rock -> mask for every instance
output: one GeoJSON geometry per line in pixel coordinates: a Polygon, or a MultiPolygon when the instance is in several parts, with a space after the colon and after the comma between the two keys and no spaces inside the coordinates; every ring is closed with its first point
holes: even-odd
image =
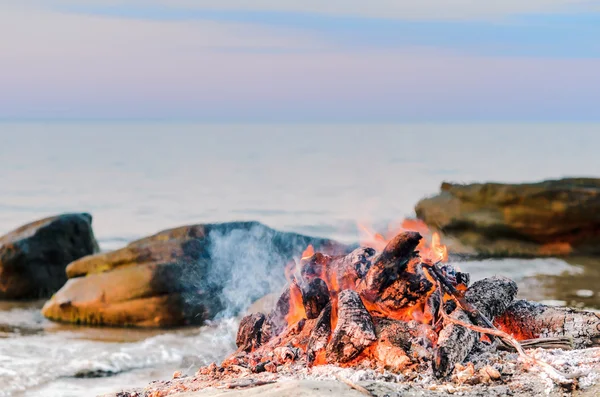
{"type": "Polygon", "coordinates": [[[415,210],[418,217],[431,227],[442,231],[448,240],[451,249],[488,256],[559,256],[581,254],[600,255],[600,179],[584,178],[568,178],[528,184],[505,184],[493,183],[464,185],[443,183],[440,195],[419,201],[415,210]],[[453,247],[452,241],[460,243],[453,247]]]}
{"type": "Polygon", "coordinates": [[[51,320],[84,324],[119,326],[159,327],[198,324],[219,314],[234,315],[247,308],[251,302],[284,285],[284,267],[293,258],[298,257],[309,244],[320,250],[334,254],[347,253],[348,247],[329,240],[276,231],[257,222],[233,222],[228,223],[184,226],[164,231],[152,236],[138,240],[119,250],[86,257],[72,263],[66,268],[70,281],[43,306],[42,313],[51,320]]]}
{"type": "Polygon", "coordinates": [[[36,299],[50,296],[64,285],[67,280],[65,269],[69,263],[80,258],[98,252],[98,246],[92,230],[92,216],[86,213],[62,214],[61,215],[43,219],[23,226],[0,238],[0,299],[36,299]]]}

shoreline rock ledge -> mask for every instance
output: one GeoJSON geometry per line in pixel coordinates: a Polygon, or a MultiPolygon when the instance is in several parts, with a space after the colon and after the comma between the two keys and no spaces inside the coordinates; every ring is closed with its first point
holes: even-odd
{"type": "Polygon", "coordinates": [[[92,216],[87,213],[69,213],[43,219],[24,225],[0,238],[0,300],[20,300],[46,298],[61,288],[67,280],[65,269],[70,262],[98,251],[98,245],[95,239],[92,228],[92,216]]]}
{"type": "Polygon", "coordinates": [[[67,266],[68,281],[42,308],[43,315],[54,321],[93,325],[144,327],[167,327],[200,324],[220,313],[232,315],[246,308],[251,302],[284,285],[284,267],[293,258],[299,256],[310,243],[316,249],[335,254],[348,252],[348,247],[330,240],[277,231],[257,222],[231,222],[227,223],[191,225],[167,230],[133,242],[121,249],[82,258],[67,266]]]}
{"type": "Polygon", "coordinates": [[[415,207],[416,215],[429,226],[442,232],[451,251],[484,256],[521,256],[525,257],[583,255],[600,255],[600,179],[590,178],[567,178],[558,180],[550,180],[537,183],[515,184],[488,183],[463,185],[444,182],[441,187],[441,194],[421,200],[415,207]]]}

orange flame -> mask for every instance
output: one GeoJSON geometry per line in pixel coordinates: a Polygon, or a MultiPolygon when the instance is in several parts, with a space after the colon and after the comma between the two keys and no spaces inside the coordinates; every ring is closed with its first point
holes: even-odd
{"type": "Polygon", "coordinates": [[[393,223],[388,226],[388,230],[385,234],[377,233],[371,228],[362,223],[358,225],[362,235],[361,245],[365,246],[369,246],[379,251],[383,250],[389,241],[398,234],[405,231],[414,231],[418,232],[424,237],[420,242],[417,248],[420,254],[422,260],[434,263],[440,261],[447,262],[448,258],[448,251],[446,246],[441,243],[441,239],[439,233],[430,231],[426,224],[420,220],[416,219],[406,219],[398,225],[393,223]]]}
{"type": "Polygon", "coordinates": [[[299,287],[295,282],[290,285],[290,306],[288,315],[286,316],[286,320],[289,325],[295,324],[304,318],[306,318],[306,314],[302,300],[302,293],[299,287]]]}
{"type": "MultiPolygon", "coordinates": [[[[417,248],[421,261],[432,263],[440,261],[446,262],[448,258],[448,251],[446,246],[441,243],[440,235],[436,232],[431,232],[424,222],[408,218],[399,224],[390,224],[386,232],[378,233],[364,224],[359,224],[363,237],[360,245],[373,247],[378,251],[382,251],[391,239],[401,232],[410,230],[419,232],[423,237],[417,248]]],[[[331,328],[335,329],[338,317],[337,308],[337,294],[344,289],[355,289],[356,285],[347,277],[328,267],[330,258],[325,255],[313,259],[321,267],[315,266],[318,272],[315,276],[320,278],[326,283],[330,293],[332,306],[331,317],[331,328]]],[[[374,303],[364,301],[368,310],[382,314],[389,318],[407,321],[414,320],[424,323],[432,322],[431,316],[425,311],[423,302],[398,310],[391,310],[374,303]]],[[[299,265],[295,261],[286,268],[286,276],[290,284],[290,309],[286,318],[288,325],[292,325],[306,317],[302,299],[302,293],[294,275],[299,265]]],[[[310,245],[302,252],[301,260],[311,259],[315,254],[314,246],[310,245]]]]}
{"type": "Polygon", "coordinates": [[[313,248],[312,244],[309,244],[307,248],[304,251],[301,256],[301,259],[305,259],[309,258],[313,256],[315,252],[314,247],[313,248]]]}

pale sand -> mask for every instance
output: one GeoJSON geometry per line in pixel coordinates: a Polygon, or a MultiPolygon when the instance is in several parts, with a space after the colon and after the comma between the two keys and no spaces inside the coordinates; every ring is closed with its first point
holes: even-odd
{"type": "Polygon", "coordinates": [[[330,397],[334,396],[353,397],[364,397],[363,394],[340,382],[334,381],[302,380],[294,380],[282,382],[241,390],[229,390],[207,389],[197,392],[175,394],[169,397],[211,397],[215,396],[224,397],[282,397],[290,396],[305,397],[330,397]]]}

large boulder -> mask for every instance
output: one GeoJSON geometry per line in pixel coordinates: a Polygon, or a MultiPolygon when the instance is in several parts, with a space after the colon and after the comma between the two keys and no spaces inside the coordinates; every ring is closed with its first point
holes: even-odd
{"type": "Polygon", "coordinates": [[[46,303],[42,311],[44,315],[52,320],[82,324],[121,326],[160,327],[199,324],[216,316],[233,315],[246,308],[253,301],[281,287],[284,282],[284,267],[310,244],[319,250],[331,253],[345,253],[349,248],[327,239],[313,238],[297,234],[276,231],[257,222],[235,222],[229,223],[185,226],[164,231],[152,236],[135,241],[120,250],[86,257],[72,263],[66,268],[69,279],[65,286],[46,303]]]}
{"type": "Polygon", "coordinates": [[[40,220],[23,226],[4,236],[0,237],[0,299],[33,299],[49,297],[64,285],[67,280],[65,269],[70,262],[99,251],[92,229],[92,216],[86,213],[65,214],[40,220]]]}
{"type": "Polygon", "coordinates": [[[600,254],[600,179],[584,178],[569,178],[528,184],[505,184],[493,183],[464,185],[443,183],[440,195],[422,200],[416,206],[416,215],[430,226],[441,231],[447,236],[457,239],[461,246],[470,248],[474,253],[492,256],[549,256],[579,254],[588,255],[600,254]]]}

